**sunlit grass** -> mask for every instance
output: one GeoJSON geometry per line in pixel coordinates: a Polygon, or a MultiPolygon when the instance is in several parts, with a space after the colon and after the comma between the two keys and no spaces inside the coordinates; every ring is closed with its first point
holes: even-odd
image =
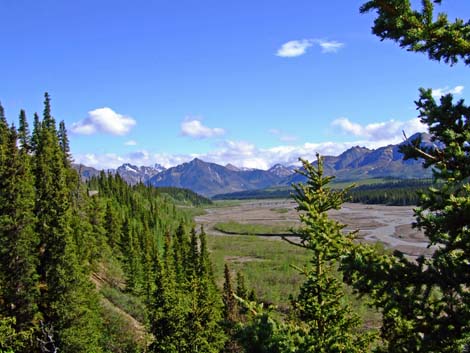
{"type": "MultiPolygon", "coordinates": [[[[221,289],[223,285],[223,273],[225,262],[229,265],[234,277],[237,272],[241,271],[245,277],[247,288],[254,290],[259,300],[268,303],[276,305],[280,311],[286,313],[290,308],[290,297],[297,295],[300,287],[305,280],[305,276],[297,270],[294,266],[301,268],[308,266],[312,256],[307,249],[292,245],[282,240],[253,236],[242,236],[238,235],[220,236],[208,235],[208,242],[217,282],[221,289]]],[[[350,302],[354,310],[362,319],[366,328],[377,327],[380,320],[380,314],[366,305],[363,299],[359,299],[353,295],[351,289],[345,287],[345,301],[350,302]]]]}

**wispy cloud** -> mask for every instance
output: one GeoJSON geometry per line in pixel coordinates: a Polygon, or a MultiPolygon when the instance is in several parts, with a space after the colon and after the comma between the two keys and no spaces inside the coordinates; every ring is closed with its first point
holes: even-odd
{"type": "Polygon", "coordinates": [[[447,87],[434,89],[432,91],[432,95],[434,98],[438,98],[445,95],[450,94],[457,95],[461,95],[464,89],[464,86],[460,85],[459,85],[452,88],[447,87]]]}
{"type": "Polygon", "coordinates": [[[203,125],[200,119],[192,118],[186,118],[181,124],[181,135],[187,136],[199,139],[209,138],[212,137],[221,136],[225,134],[225,130],[221,128],[211,128],[203,125]]]}
{"type": "Polygon", "coordinates": [[[307,50],[311,47],[316,44],[320,46],[322,53],[335,53],[344,47],[344,43],[336,41],[331,41],[320,39],[302,39],[300,40],[293,40],[285,43],[277,50],[276,55],[280,57],[297,57],[306,54],[307,50]]]}
{"type": "Polygon", "coordinates": [[[322,53],[335,53],[339,51],[340,49],[344,47],[344,43],[339,42],[335,41],[317,40],[317,42],[320,46],[322,49],[322,53]]]}
{"type": "Polygon", "coordinates": [[[427,131],[427,126],[425,125],[417,118],[406,121],[388,120],[390,121],[373,123],[365,125],[358,124],[351,121],[347,118],[342,117],[337,119],[332,122],[332,126],[339,128],[344,134],[348,134],[356,137],[360,137],[364,138],[368,141],[386,143],[395,143],[403,139],[402,131],[404,131],[407,135],[411,135],[417,132],[423,132],[427,131]]]}
{"type": "Polygon", "coordinates": [[[88,112],[88,116],[84,119],[72,124],[71,132],[78,134],[91,135],[100,132],[115,135],[125,135],[136,125],[136,121],[132,118],[117,113],[110,108],[106,107],[100,108],[88,112]]]}
{"type": "Polygon", "coordinates": [[[313,45],[313,41],[309,39],[304,39],[300,40],[295,40],[284,43],[278,50],[276,54],[277,56],[282,57],[297,57],[302,55],[306,53],[307,49],[313,45]]]}
{"type": "Polygon", "coordinates": [[[129,140],[125,142],[124,145],[129,146],[136,146],[137,144],[138,143],[134,140],[129,140]]]}

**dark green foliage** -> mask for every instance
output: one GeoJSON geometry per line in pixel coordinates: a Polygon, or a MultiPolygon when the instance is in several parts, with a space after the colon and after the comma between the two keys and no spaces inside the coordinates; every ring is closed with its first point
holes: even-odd
{"type": "MultiPolygon", "coordinates": [[[[238,328],[237,338],[245,353],[276,353],[299,352],[307,352],[307,350],[302,351],[300,347],[304,344],[305,331],[295,325],[278,321],[273,318],[272,307],[265,309],[262,304],[258,304],[254,302],[249,302],[237,297],[241,305],[245,306],[245,311],[248,313],[246,323],[241,324],[238,328]]],[[[313,346],[309,352],[317,352],[313,346]]]]}
{"type": "Polygon", "coordinates": [[[26,114],[24,110],[22,110],[21,109],[19,118],[18,139],[22,150],[27,154],[31,152],[31,139],[28,122],[27,121],[26,114]]]}
{"type": "Polygon", "coordinates": [[[34,192],[30,167],[30,159],[25,149],[19,150],[17,146],[17,133],[13,126],[9,129],[3,108],[0,103],[0,349],[6,351],[28,352],[32,346],[34,331],[40,317],[38,306],[39,283],[36,270],[37,258],[35,251],[38,242],[38,238],[33,229],[35,220],[33,212],[34,202],[34,192]]]}
{"type": "Polygon", "coordinates": [[[313,351],[318,352],[362,352],[367,351],[374,336],[358,332],[359,320],[357,316],[352,313],[350,306],[343,302],[344,290],[339,282],[335,277],[331,269],[336,261],[347,253],[351,247],[354,233],[345,234],[342,229],[346,226],[329,218],[327,211],[340,208],[349,189],[338,191],[333,190],[328,186],[333,177],[324,176],[322,158],[317,155],[318,162],[316,166],[302,159],[303,170],[299,172],[307,177],[307,183],[294,185],[296,192],[294,197],[298,205],[302,226],[299,230],[301,245],[309,250],[312,254],[311,265],[302,270],[307,278],[306,282],[302,285],[299,296],[292,301],[293,307],[300,325],[306,333],[303,344],[298,348],[303,352],[313,351]]]}
{"type": "Polygon", "coordinates": [[[150,318],[151,330],[155,337],[155,342],[152,346],[152,352],[219,352],[224,345],[225,338],[222,325],[222,310],[219,294],[214,282],[211,265],[208,255],[204,230],[197,234],[193,227],[188,240],[182,225],[178,230],[175,242],[169,233],[166,238],[162,259],[158,259],[156,263],[156,288],[152,297],[150,318]],[[177,274],[175,270],[179,268],[181,272],[177,274]]]}
{"type": "MultiPolygon", "coordinates": [[[[405,158],[423,159],[425,167],[433,169],[434,183],[426,192],[421,194],[416,213],[416,226],[422,229],[432,245],[437,246],[431,258],[421,257],[414,261],[407,259],[398,251],[393,254],[380,254],[371,247],[357,244],[343,259],[341,269],[347,282],[351,283],[358,293],[370,295],[375,306],[383,311],[383,324],[381,330],[383,345],[377,348],[377,352],[462,352],[468,350],[470,314],[468,291],[470,275],[469,269],[470,237],[468,227],[470,220],[469,196],[470,158],[469,140],[470,136],[470,108],[461,100],[455,103],[451,95],[442,96],[439,103],[435,101],[430,90],[420,89],[420,99],[416,102],[422,122],[428,125],[434,143],[432,147],[423,147],[419,138],[402,147],[405,158]]],[[[433,19],[433,2],[424,0],[422,12],[413,11],[409,1],[380,0],[367,2],[361,11],[377,10],[378,14],[373,31],[383,39],[389,38],[399,42],[401,46],[416,51],[426,52],[431,59],[440,60],[453,64],[459,59],[470,65],[469,26],[459,19],[450,24],[444,14],[433,19]]]]}
{"type": "Polygon", "coordinates": [[[227,325],[231,325],[237,321],[237,302],[234,296],[234,291],[232,287],[232,283],[230,271],[227,264],[225,264],[224,271],[223,301],[224,306],[223,309],[223,313],[224,319],[227,325]]]}
{"type": "Polygon", "coordinates": [[[202,206],[211,205],[213,202],[209,199],[203,196],[198,194],[191,190],[183,188],[169,187],[156,187],[157,192],[159,193],[168,195],[177,203],[187,204],[195,206],[202,206]]]}
{"type": "Polygon", "coordinates": [[[410,0],[372,0],[364,4],[361,8],[362,13],[376,10],[378,14],[372,29],[374,34],[383,39],[390,39],[396,41],[401,47],[411,51],[427,53],[431,60],[442,60],[447,63],[454,64],[460,59],[468,66],[470,62],[470,23],[458,18],[454,22],[450,21],[445,13],[434,14],[434,4],[440,4],[442,0],[423,0],[421,11],[413,10],[410,0]]]}
{"type": "Polygon", "coordinates": [[[159,261],[156,262],[156,276],[155,285],[156,289],[153,295],[150,311],[151,332],[154,336],[155,340],[151,348],[151,352],[179,352],[188,351],[188,343],[185,336],[186,310],[186,302],[180,291],[177,291],[175,279],[170,267],[166,266],[159,261]]]}
{"type": "Polygon", "coordinates": [[[272,188],[253,190],[249,190],[237,192],[223,194],[219,194],[212,197],[213,200],[237,200],[260,199],[267,199],[288,198],[291,196],[292,188],[290,187],[281,187],[277,188],[272,188]]]}
{"type": "Polygon", "coordinates": [[[123,267],[127,280],[127,289],[131,291],[136,295],[144,295],[149,297],[154,289],[154,260],[157,256],[158,250],[158,240],[164,238],[167,231],[174,232],[181,222],[189,222],[186,215],[178,211],[169,200],[158,193],[155,189],[141,184],[130,186],[118,175],[107,174],[103,172],[97,177],[92,178],[87,182],[89,191],[98,192],[92,198],[100,210],[101,219],[98,223],[104,228],[104,238],[108,248],[118,259],[122,260],[123,267]]]}
{"type": "Polygon", "coordinates": [[[236,353],[241,352],[242,349],[239,342],[237,340],[237,323],[240,319],[238,305],[232,285],[232,281],[229,267],[225,263],[224,272],[224,280],[222,300],[223,302],[223,325],[227,339],[225,343],[224,352],[229,353],[236,353]]]}
{"type": "Polygon", "coordinates": [[[106,211],[104,221],[104,226],[105,230],[108,240],[108,244],[113,252],[119,251],[119,248],[121,244],[122,230],[121,221],[116,212],[109,201],[106,205],[106,211]]]}
{"type": "Polygon", "coordinates": [[[246,300],[247,293],[242,276],[238,276],[238,291],[236,296],[244,309],[239,313],[246,316],[237,328],[238,343],[248,352],[320,352],[324,353],[337,352],[365,352],[369,350],[375,337],[373,332],[361,332],[360,322],[345,300],[345,290],[333,270],[339,259],[346,255],[353,246],[354,233],[344,233],[345,226],[329,218],[327,212],[333,209],[339,209],[348,190],[332,190],[328,185],[334,177],[325,177],[323,173],[323,162],[319,155],[316,166],[302,160],[303,166],[302,173],[307,179],[307,183],[295,185],[296,194],[295,199],[298,205],[302,226],[298,231],[302,242],[293,244],[307,249],[312,255],[311,263],[298,271],[305,275],[306,281],[301,287],[299,295],[292,299],[292,312],[288,320],[282,321],[275,319],[269,309],[265,310],[263,306],[246,300]]]}
{"type": "Polygon", "coordinates": [[[51,115],[50,99],[46,92],[44,114],[39,134],[38,143],[34,158],[35,167],[36,195],[35,213],[37,217],[36,231],[40,238],[40,261],[39,272],[41,276],[42,290],[40,301],[40,307],[46,325],[54,330],[57,345],[66,352],[100,351],[99,345],[100,335],[100,323],[97,299],[84,269],[78,260],[76,246],[72,236],[71,225],[70,191],[67,185],[67,167],[64,163],[65,158],[59,143],[54,119],[51,115]]]}
{"type": "Polygon", "coordinates": [[[0,314],[0,352],[4,353],[27,352],[31,352],[32,345],[33,339],[33,330],[23,331],[18,331],[14,328],[18,325],[16,325],[16,319],[13,317],[4,317],[0,314]]]}
{"type": "MultiPolygon", "coordinates": [[[[239,270],[236,275],[236,290],[235,292],[236,296],[244,300],[248,299],[248,290],[246,286],[245,279],[243,273],[239,270]]],[[[238,307],[239,311],[239,315],[243,316],[244,315],[246,314],[247,310],[246,306],[242,305],[238,307]]],[[[252,299],[251,297],[250,300],[252,299]]]]}
{"type": "MultiPolygon", "coordinates": [[[[370,184],[364,184],[349,190],[345,199],[349,202],[370,204],[401,205],[416,205],[419,198],[418,193],[425,190],[431,184],[431,180],[427,179],[393,179],[375,183],[372,179],[370,184]]],[[[259,199],[284,198],[289,198],[292,193],[292,187],[281,187],[274,189],[250,190],[241,192],[217,195],[212,198],[215,200],[230,200],[259,199]]],[[[333,183],[331,188],[340,188],[333,183]]]]}
{"type": "Polygon", "coordinates": [[[470,189],[468,182],[470,176],[468,142],[470,131],[468,120],[470,110],[460,101],[453,105],[451,96],[441,97],[441,105],[437,104],[431,96],[431,92],[422,90],[420,99],[417,103],[423,123],[427,123],[436,143],[436,148],[422,148],[419,139],[402,148],[406,158],[423,158],[425,166],[434,168],[434,179],[439,182],[438,187],[433,186],[421,195],[416,214],[416,226],[423,229],[431,245],[438,246],[431,258],[420,257],[416,262],[407,259],[397,252],[393,255],[377,254],[373,249],[360,245],[345,259],[343,267],[347,279],[359,292],[371,294],[377,307],[383,310],[384,320],[382,331],[382,337],[387,344],[383,348],[383,352],[406,352],[412,349],[418,352],[461,352],[461,340],[467,336],[470,320],[466,289],[469,284],[470,273],[467,265],[470,248],[468,229],[470,218],[468,197],[470,189]]]}
{"type": "Polygon", "coordinates": [[[199,250],[197,254],[197,261],[196,276],[191,278],[189,284],[189,289],[193,295],[190,304],[189,322],[190,344],[190,352],[218,352],[224,346],[225,336],[221,325],[222,319],[220,296],[214,280],[212,267],[207,249],[206,235],[202,226],[199,233],[199,250]]]}
{"type": "Polygon", "coordinates": [[[57,133],[58,135],[59,145],[62,152],[64,164],[64,166],[69,167],[71,167],[71,156],[69,142],[67,132],[66,130],[64,121],[60,121],[59,125],[59,129],[57,133]]]}
{"type": "MultiPolygon", "coordinates": [[[[54,351],[57,347],[62,352],[136,352],[146,350],[145,325],[148,312],[143,303],[149,301],[156,288],[155,277],[159,270],[154,261],[159,257],[159,243],[166,234],[174,233],[178,225],[188,223],[188,216],[178,210],[168,197],[156,190],[141,184],[131,187],[119,177],[102,173],[85,184],[81,183],[71,165],[67,134],[63,122],[58,129],[51,114],[50,97],[46,93],[43,120],[35,113],[34,129],[30,137],[25,112],[20,113],[20,131],[9,127],[3,110],[0,105],[0,350],[10,352],[54,351]],[[101,288],[101,299],[95,287],[101,288]],[[123,278],[123,269],[127,278],[123,278]]],[[[204,236],[196,237],[196,260],[191,277],[198,293],[194,295],[183,267],[179,284],[185,283],[184,289],[177,289],[174,274],[164,278],[173,281],[165,291],[168,295],[164,302],[173,304],[183,302],[184,318],[179,323],[188,323],[190,303],[195,297],[199,310],[197,322],[203,333],[189,340],[196,331],[189,331],[187,325],[181,327],[189,342],[194,343],[199,338],[201,350],[215,351],[213,347],[221,347],[220,304],[212,305],[211,299],[218,301],[204,236]]],[[[179,241],[179,264],[188,263],[189,245],[183,225],[177,233],[179,241]]],[[[172,272],[174,266],[172,257],[165,266],[168,274],[172,272]]]]}
{"type": "Polygon", "coordinates": [[[1,181],[0,204],[0,300],[3,304],[0,308],[0,316],[14,318],[13,326],[17,335],[21,336],[28,332],[30,336],[33,329],[37,326],[40,315],[38,307],[39,291],[39,277],[37,273],[38,260],[36,251],[39,241],[38,237],[34,230],[35,218],[33,213],[34,203],[33,177],[30,168],[30,157],[25,149],[19,150],[17,146],[17,134],[15,128],[5,130],[3,123],[1,136],[8,139],[0,141],[6,152],[3,167],[0,177],[1,181]]]}
{"type": "Polygon", "coordinates": [[[367,204],[381,204],[398,206],[413,205],[417,205],[419,198],[419,193],[423,192],[432,184],[431,180],[423,179],[411,179],[409,180],[405,180],[382,183],[367,185],[362,185],[354,188],[348,191],[346,199],[350,202],[357,202],[367,204]]]}
{"type": "Polygon", "coordinates": [[[39,144],[41,125],[39,116],[36,112],[34,115],[33,126],[33,131],[31,137],[31,150],[35,153],[39,144]]]}

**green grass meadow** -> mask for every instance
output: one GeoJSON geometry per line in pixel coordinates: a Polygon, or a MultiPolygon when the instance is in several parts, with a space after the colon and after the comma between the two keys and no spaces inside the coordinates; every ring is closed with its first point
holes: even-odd
{"type": "MultiPolygon", "coordinates": [[[[277,306],[280,312],[285,313],[289,312],[289,297],[297,295],[301,284],[305,281],[305,277],[294,266],[302,268],[309,265],[311,257],[307,250],[278,239],[272,239],[250,235],[240,235],[220,236],[208,235],[208,243],[217,281],[221,289],[223,285],[223,273],[226,262],[233,273],[232,278],[234,282],[236,272],[241,271],[245,278],[248,290],[254,289],[259,301],[277,306]]],[[[350,301],[354,310],[362,319],[367,328],[377,328],[380,320],[380,314],[366,305],[365,300],[356,298],[349,288],[345,288],[345,301],[350,301]]]]}
{"type": "Polygon", "coordinates": [[[306,250],[283,241],[248,235],[242,236],[214,236],[208,235],[208,243],[215,270],[215,274],[221,287],[223,283],[223,272],[225,263],[227,263],[235,276],[235,272],[242,271],[246,281],[247,288],[254,290],[260,300],[277,305],[282,309],[287,307],[289,302],[289,296],[297,293],[304,278],[292,265],[301,267],[309,261],[309,255],[306,250]]]}

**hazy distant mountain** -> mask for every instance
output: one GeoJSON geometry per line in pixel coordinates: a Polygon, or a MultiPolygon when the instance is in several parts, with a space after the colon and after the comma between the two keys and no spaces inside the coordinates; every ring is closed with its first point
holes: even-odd
{"type": "Polygon", "coordinates": [[[230,163],[229,163],[225,165],[225,169],[226,168],[233,171],[240,171],[242,170],[238,167],[237,167],[230,163]]]}
{"type": "Polygon", "coordinates": [[[190,162],[166,170],[156,175],[149,180],[149,184],[155,186],[171,186],[187,188],[206,196],[210,196],[226,192],[231,192],[257,189],[266,187],[270,185],[276,185],[282,180],[275,175],[263,170],[252,170],[248,171],[244,170],[234,170],[233,166],[226,167],[213,163],[208,163],[196,158],[190,162]]]}
{"type": "Polygon", "coordinates": [[[167,169],[162,166],[156,163],[153,167],[145,166],[140,166],[140,167],[127,163],[126,163],[116,169],[116,173],[117,173],[128,183],[132,185],[139,183],[139,182],[146,183],[148,182],[150,178],[167,169]]]}
{"type": "Polygon", "coordinates": [[[82,180],[87,180],[94,176],[98,176],[101,171],[96,169],[95,168],[86,166],[82,164],[77,164],[73,163],[72,166],[81,176],[82,180]]]}
{"type": "Polygon", "coordinates": [[[291,175],[294,174],[294,168],[290,167],[287,167],[281,164],[276,164],[267,171],[279,177],[283,178],[291,175]]]}
{"type": "MultiPolygon", "coordinates": [[[[277,186],[288,185],[292,183],[305,181],[305,177],[294,172],[295,167],[276,164],[266,171],[257,169],[240,168],[230,164],[223,166],[213,163],[208,163],[196,158],[190,162],[167,169],[156,163],[153,167],[137,166],[127,163],[112,171],[120,174],[122,178],[131,184],[142,182],[155,186],[168,186],[186,188],[206,196],[249,190],[254,190],[277,186]]],[[[403,162],[403,155],[398,151],[401,144],[382,147],[374,150],[358,146],[348,149],[338,156],[324,156],[324,170],[327,175],[335,175],[338,180],[347,180],[352,181],[361,179],[387,177],[402,178],[422,178],[431,176],[431,171],[422,169],[422,161],[409,160],[403,162]]],[[[81,166],[82,178],[86,179],[100,172],[93,168],[81,166]]],[[[424,145],[431,146],[430,135],[426,134],[420,134],[424,145]]],[[[410,141],[419,135],[410,136],[410,141]]],[[[76,164],[77,171],[80,166],[76,164]]]]}
{"type": "MultiPolygon", "coordinates": [[[[379,148],[374,150],[358,146],[350,148],[337,157],[329,156],[324,157],[324,170],[327,175],[335,175],[337,180],[357,180],[371,178],[387,178],[391,177],[404,179],[411,178],[422,178],[431,176],[431,171],[423,169],[421,160],[411,160],[403,161],[403,154],[399,152],[399,146],[409,142],[405,141],[397,145],[391,145],[379,148]]],[[[283,185],[288,185],[294,182],[300,182],[305,180],[304,176],[298,174],[294,174],[283,181],[283,185]]],[[[422,141],[422,145],[431,146],[430,134],[422,133],[411,136],[408,140],[414,140],[417,136],[421,135],[422,141]]]]}

